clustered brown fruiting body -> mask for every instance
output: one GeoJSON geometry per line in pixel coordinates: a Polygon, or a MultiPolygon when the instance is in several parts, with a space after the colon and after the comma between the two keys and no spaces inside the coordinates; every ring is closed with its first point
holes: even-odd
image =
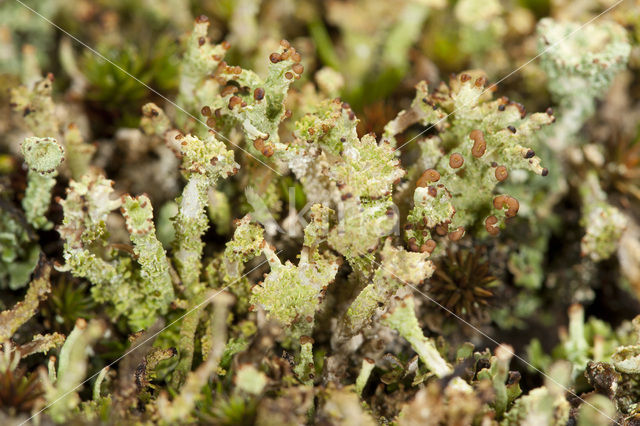
{"type": "Polygon", "coordinates": [[[201,114],[206,117],[210,117],[212,113],[211,108],[208,106],[203,106],[201,110],[201,114]]]}
{"type": "MultiPolygon", "coordinates": [[[[313,344],[314,344],[314,340],[313,338],[309,336],[304,335],[300,337],[300,344],[303,345],[308,343],[313,344]]],[[[311,321],[306,321],[309,322],[311,321]]]]}
{"type": "Polygon", "coordinates": [[[507,179],[508,175],[508,172],[506,167],[502,165],[498,166],[495,170],[495,176],[497,180],[501,182],[507,179]]]}
{"type": "MultiPolygon", "coordinates": [[[[251,103],[258,105],[273,95],[269,93],[269,83],[255,80],[251,84],[239,77],[243,76],[243,69],[239,66],[231,66],[223,61],[218,64],[214,77],[221,87],[220,96],[226,99],[226,107],[233,115],[249,113],[243,109],[251,103]]],[[[290,69],[281,69],[282,77],[287,80],[297,80],[304,71],[304,67],[301,63],[301,56],[287,40],[283,40],[279,43],[282,49],[280,53],[274,52],[269,55],[269,60],[273,65],[287,60],[291,61],[290,69]]],[[[253,139],[253,147],[266,157],[271,157],[275,152],[275,142],[271,142],[268,129],[261,128],[262,136],[253,139]]],[[[224,114],[219,107],[212,113],[212,107],[206,106],[200,111],[207,119],[206,125],[213,128],[224,114]]],[[[281,119],[291,118],[291,111],[285,110],[281,119]]],[[[245,116],[241,121],[248,120],[245,116]]],[[[250,75],[247,79],[254,79],[250,75]]]]}
{"type": "Polygon", "coordinates": [[[492,283],[496,281],[495,277],[491,275],[488,261],[482,259],[483,250],[475,250],[459,249],[455,252],[448,248],[447,255],[436,262],[436,269],[430,281],[429,292],[438,303],[448,309],[447,315],[453,314],[468,320],[480,321],[484,315],[484,310],[489,304],[489,300],[493,297],[493,293],[490,289],[492,283]]]}
{"type": "Polygon", "coordinates": [[[449,158],[449,164],[451,168],[456,169],[461,168],[464,163],[464,159],[462,155],[458,153],[453,153],[449,158]]]}
{"type": "Polygon", "coordinates": [[[493,236],[497,236],[499,234],[499,230],[496,225],[497,225],[498,221],[497,217],[493,215],[491,215],[485,219],[485,228],[489,234],[493,236]]]}
{"type": "Polygon", "coordinates": [[[515,198],[505,195],[499,195],[493,199],[493,204],[496,209],[501,209],[505,206],[507,207],[507,211],[505,213],[505,217],[514,217],[517,213],[519,209],[519,202],[515,198]]]}
{"type": "Polygon", "coordinates": [[[420,251],[422,252],[426,252],[431,253],[435,250],[436,244],[435,240],[429,239],[420,247],[420,251]]]}
{"type": "Polygon", "coordinates": [[[469,136],[474,142],[471,152],[475,158],[479,158],[483,156],[486,150],[486,142],[484,137],[484,133],[480,130],[471,131],[469,136]]]}
{"type": "MultiPolygon", "coordinates": [[[[416,252],[428,253],[432,253],[436,248],[437,244],[435,240],[431,239],[426,240],[422,245],[418,246],[416,238],[410,238],[407,243],[409,250],[416,252]]],[[[408,224],[404,229],[408,229],[413,225],[408,224]]]]}
{"type": "Polygon", "coordinates": [[[448,236],[451,241],[457,241],[461,239],[464,235],[465,231],[465,227],[460,226],[453,231],[449,232],[448,236]]]}
{"type": "Polygon", "coordinates": [[[238,87],[237,87],[233,85],[226,85],[220,92],[220,96],[224,97],[230,95],[230,94],[234,94],[238,92],[238,87]]]}
{"type": "MultiPolygon", "coordinates": [[[[416,181],[416,188],[426,188],[428,195],[435,198],[438,194],[438,190],[443,189],[450,199],[452,195],[443,183],[434,184],[442,179],[442,175],[435,169],[431,168],[424,171],[416,181]]],[[[516,216],[519,209],[519,202],[513,197],[506,195],[497,195],[493,201],[493,207],[498,210],[506,209],[504,215],[507,219],[516,216]]],[[[465,234],[465,229],[462,225],[454,229],[450,229],[452,218],[432,227],[436,235],[448,237],[452,241],[459,241],[465,234]]],[[[469,133],[469,138],[474,142],[470,152],[474,158],[479,159],[486,153],[487,145],[484,133],[476,128],[469,133]]],[[[408,248],[413,251],[427,251],[425,247],[418,242],[421,231],[423,237],[429,237],[430,231],[421,227],[426,224],[426,217],[421,222],[410,226],[406,231],[418,232],[418,237],[412,237],[408,239],[408,248]]],[[[492,236],[497,236],[503,220],[495,215],[486,216],[484,223],[486,231],[492,236]]],[[[509,174],[507,167],[491,160],[490,165],[493,169],[493,175],[498,182],[503,182],[508,178],[509,174]]],[[[448,162],[449,167],[454,170],[462,168],[465,164],[464,156],[458,152],[453,152],[449,155],[448,162]]],[[[523,156],[529,159],[535,156],[535,152],[530,149],[524,152],[523,156]]],[[[542,169],[543,177],[548,173],[547,169],[542,169]]],[[[509,104],[508,99],[503,98],[504,104],[509,104]]],[[[452,206],[454,216],[456,206],[452,206]]],[[[523,114],[524,107],[519,110],[523,114]]]]}
{"type": "MultiPolygon", "coordinates": [[[[524,118],[526,115],[526,110],[524,106],[520,103],[510,100],[508,96],[503,96],[497,100],[501,103],[498,107],[499,112],[505,111],[507,106],[515,106],[518,110],[520,114],[520,118],[524,118]]],[[[517,133],[515,127],[510,125],[506,127],[513,133],[517,133]]]]}
{"type": "Polygon", "coordinates": [[[253,141],[253,145],[256,150],[260,151],[263,155],[267,157],[271,157],[274,153],[274,149],[272,145],[265,142],[265,140],[261,138],[257,138],[253,141]]]}
{"type": "Polygon", "coordinates": [[[233,95],[235,96],[231,96],[228,103],[228,108],[231,110],[235,107],[242,104],[243,102],[241,98],[237,96],[233,95]]]}
{"type": "Polygon", "coordinates": [[[284,49],[282,53],[274,52],[270,54],[269,59],[271,63],[275,64],[284,60],[291,59],[294,63],[291,68],[293,72],[289,71],[285,71],[285,78],[290,80],[295,79],[299,79],[304,70],[304,66],[300,64],[301,60],[301,55],[297,52],[295,48],[291,46],[287,40],[283,40],[279,43],[284,49]]]}
{"type": "Polygon", "coordinates": [[[436,182],[440,180],[440,174],[437,170],[433,169],[426,169],[423,173],[419,178],[415,186],[422,187],[427,187],[429,183],[436,182]]]}
{"type": "Polygon", "coordinates": [[[303,65],[299,63],[295,63],[292,67],[292,69],[296,74],[300,75],[302,74],[304,70],[304,66],[303,65]]]}

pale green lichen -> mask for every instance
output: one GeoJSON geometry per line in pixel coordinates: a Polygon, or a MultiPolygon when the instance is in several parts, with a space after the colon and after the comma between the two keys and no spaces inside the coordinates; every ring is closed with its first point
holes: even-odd
{"type": "Polygon", "coordinates": [[[270,61],[266,77],[264,79],[254,72],[237,66],[228,66],[223,63],[216,73],[216,79],[223,85],[228,85],[212,100],[208,99],[205,104],[208,109],[207,116],[211,115],[210,119],[214,122],[219,122],[224,127],[240,125],[248,141],[253,141],[253,146],[250,150],[268,157],[274,154],[274,150],[286,149],[280,141],[278,129],[281,122],[286,118],[285,101],[290,84],[299,77],[303,70],[300,55],[288,42],[283,41],[278,49],[270,55],[270,61]]]}
{"type": "Polygon", "coordinates": [[[140,123],[140,127],[144,133],[151,135],[164,136],[167,131],[171,129],[171,122],[163,110],[154,103],[148,103],[142,106],[142,117],[140,123]]]}
{"type": "Polygon", "coordinates": [[[13,309],[0,312],[0,343],[3,343],[12,337],[17,329],[34,316],[41,301],[47,297],[51,290],[51,285],[49,280],[51,267],[45,263],[41,267],[36,276],[30,284],[25,297],[23,301],[16,304],[13,309]]]}
{"type": "Polygon", "coordinates": [[[640,374],[640,345],[632,346],[620,347],[612,357],[613,363],[618,371],[631,374],[640,374]]]}
{"type": "MultiPolygon", "coordinates": [[[[577,304],[575,304],[570,307],[568,312],[569,318],[569,330],[568,337],[563,345],[569,361],[573,363],[574,367],[574,371],[583,369],[589,357],[589,350],[590,348],[585,335],[585,325],[584,310],[582,306],[577,304]]],[[[577,377],[577,372],[573,374],[577,377]]]]}
{"type": "Polygon", "coordinates": [[[442,84],[431,94],[425,81],[416,86],[417,93],[410,109],[400,113],[398,117],[387,125],[384,136],[395,146],[395,136],[413,124],[434,125],[440,131],[439,135],[418,141],[423,153],[412,173],[414,177],[423,170],[427,169],[417,180],[417,186],[414,196],[414,207],[407,218],[411,226],[406,235],[413,247],[420,248],[430,239],[434,228],[441,235],[449,234],[453,240],[460,239],[469,227],[476,224],[481,214],[486,228],[490,234],[495,235],[508,217],[514,217],[520,204],[513,197],[499,193],[499,183],[508,178],[509,173],[519,170],[527,170],[543,176],[549,172],[540,165],[541,160],[526,145],[538,129],[553,122],[555,118],[549,113],[534,113],[526,118],[523,106],[503,98],[491,101],[491,90],[485,88],[486,79],[481,72],[469,71],[452,78],[449,86],[442,84]]]}
{"type": "MultiPolygon", "coordinates": [[[[194,135],[179,135],[174,138],[179,142],[179,150],[182,160],[182,171],[187,183],[181,195],[176,201],[178,205],[178,214],[173,218],[175,231],[174,250],[174,263],[187,299],[187,308],[192,309],[200,304],[204,286],[200,279],[202,268],[202,256],[204,245],[201,238],[209,226],[206,210],[209,190],[214,187],[219,178],[231,176],[237,172],[239,166],[235,163],[233,151],[227,150],[225,145],[216,139],[215,134],[212,130],[204,141],[194,135]]],[[[194,339],[201,312],[196,312],[184,319],[180,334],[181,351],[179,365],[172,379],[173,384],[177,387],[182,384],[191,368],[194,350],[194,339]]]]}
{"type": "Polygon", "coordinates": [[[32,340],[19,346],[19,351],[22,358],[34,354],[39,353],[46,354],[52,349],[60,347],[65,342],[65,335],[55,332],[54,333],[42,335],[38,334],[34,335],[32,340]]]}
{"type": "Polygon", "coordinates": [[[215,134],[211,133],[204,141],[194,136],[190,135],[179,137],[183,173],[188,181],[181,196],[178,200],[179,208],[178,214],[174,219],[176,238],[174,242],[174,257],[177,270],[188,295],[196,295],[201,289],[199,278],[201,264],[202,250],[204,245],[201,239],[208,226],[208,222],[205,209],[208,202],[208,190],[215,185],[219,178],[230,176],[237,171],[238,166],[233,159],[233,151],[227,150],[224,144],[216,139],[215,134]]]}
{"type": "MultiPolygon", "coordinates": [[[[202,255],[204,244],[201,239],[209,225],[206,211],[209,190],[214,187],[219,178],[230,176],[237,171],[238,166],[234,161],[233,151],[227,150],[224,144],[217,140],[214,133],[210,132],[205,140],[192,135],[182,135],[176,132],[167,138],[174,140],[182,162],[181,169],[187,183],[180,197],[176,201],[179,210],[173,220],[174,229],[173,260],[181,286],[187,299],[183,307],[191,310],[202,302],[204,286],[200,279],[202,268],[202,255]]],[[[153,246],[156,256],[141,261],[147,261],[149,269],[146,273],[143,266],[141,276],[149,276],[156,275],[162,277],[163,290],[161,294],[155,293],[155,300],[161,302],[153,304],[153,299],[143,302],[150,308],[157,312],[165,312],[172,298],[172,291],[169,285],[171,278],[167,272],[168,266],[162,246],[156,239],[155,235],[148,235],[143,240],[132,235],[132,241],[153,246]]],[[[185,318],[181,327],[179,340],[181,349],[179,364],[172,379],[174,386],[178,387],[182,384],[191,368],[194,351],[194,338],[202,313],[197,311],[185,318]]],[[[170,123],[162,111],[154,105],[148,104],[142,110],[147,120],[145,124],[152,133],[168,134],[170,123]]],[[[142,216],[132,223],[128,218],[128,226],[135,224],[147,229],[147,235],[153,230],[150,211],[142,210],[142,216]]],[[[155,315],[146,314],[141,323],[133,319],[132,324],[150,325],[155,319],[155,315]]],[[[143,284],[138,292],[142,294],[155,290],[151,287],[143,284]]],[[[109,279],[119,279],[122,275],[112,273],[109,279]]],[[[130,306],[126,306],[119,311],[126,311],[130,306]]],[[[150,209],[148,201],[143,207],[150,209]]]]}
{"type": "Polygon", "coordinates": [[[58,231],[68,244],[70,250],[80,249],[84,245],[88,245],[94,242],[105,238],[107,216],[114,210],[121,206],[121,200],[114,197],[113,182],[101,176],[86,175],[79,181],[72,181],[67,191],[67,199],[59,201],[63,208],[65,216],[61,227],[58,231]]]}
{"type": "Polygon", "coordinates": [[[106,376],[109,371],[109,367],[103,367],[105,368],[101,369],[94,383],[92,396],[93,394],[93,400],[96,401],[100,400],[101,396],[100,395],[101,390],[101,386],[106,376]]]}
{"type": "Polygon", "coordinates": [[[262,372],[258,370],[252,365],[244,365],[239,368],[235,378],[235,382],[236,386],[243,391],[253,395],[260,395],[267,384],[268,380],[267,376],[262,372]]]}
{"type": "Polygon", "coordinates": [[[546,381],[545,386],[533,389],[527,394],[517,399],[506,414],[501,424],[507,426],[525,424],[544,424],[560,426],[566,424],[569,418],[571,406],[565,398],[566,384],[569,378],[569,373],[570,369],[566,365],[558,364],[549,374],[546,381]]]}
{"type": "Polygon", "coordinates": [[[169,270],[168,260],[160,243],[155,236],[151,206],[145,195],[135,199],[128,196],[121,199],[113,197],[112,182],[103,177],[87,174],[80,182],[71,181],[66,200],[60,201],[64,212],[63,224],[58,231],[66,241],[64,254],[66,263],[58,269],[71,271],[75,276],[87,278],[93,285],[92,290],[93,297],[99,301],[112,303],[116,315],[125,315],[135,329],[145,328],[152,324],[158,314],[165,313],[174,296],[169,270]],[[118,207],[122,208],[131,240],[134,244],[134,253],[140,269],[135,268],[131,257],[118,254],[115,250],[109,249],[106,224],[108,215],[118,207]]]}
{"type": "Polygon", "coordinates": [[[509,372],[509,364],[514,354],[513,348],[507,345],[501,345],[496,348],[494,356],[490,359],[491,364],[489,368],[481,370],[478,374],[478,380],[486,379],[491,381],[494,393],[494,398],[493,407],[498,417],[501,417],[506,411],[509,406],[521,393],[518,382],[512,383],[507,383],[509,372]]]}
{"type": "Polygon", "coordinates": [[[25,139],[21,146],[22,153],[29,168],[29,170],[37,173],[43,176],[55,177],[55,171],[64,159],[64,150],[60,144],[53,138],[47,138],[31,137],[25,139]]]}
{"type": "Polygon", "coordinates": [[[632,321],[635,333],[635,344],[623,346],[619,346],[615,351],[611,357],[611,360],[617,371],[629,374],[637,375],[640,374],[640,316],[638,316],[632,321]]]}
{"type": "Polygon", "coordinates": [[[587,256],[595,261],[607,259],[615,252],[622,234],[626,228],[628,219],[620,210],[607,202],[606,195],[602,190],[595,172],[590,172],[587,176],[580,188],[584,208],[582,222],[586,229],[586,233],[582,239],[581,244],[582,255],[587,256]]]}
{"type": "Polygon", "coordinates": [[[262,306],[272,318],[291,328],[289,333],[292,338],[298,338],[304,335],[310,335],[313,328],[315,314],[321,303],[328,285],[333,281],[338,269],[338,259],[329,252],[320,252],[319,246],[326,235],[318,231],[326,228],[325,222],[328,218],[328,208],[316,204],[313,209],[312,221],[305,230],[305,244],[300,255],[300,259],[297,266],[288,261],[283,264],[272,248],[265,242],[262,249],[271,269],[263,281],[252,289],[251,302],[262,306]]]}
{"type": "MultiPolygon", "coordinates": [[[[215,288],[229,288],[238,298],[238,305],[244,309],[248,308],[250,281],[243,274],[245,263],[260,254],[263,241],[263,228],[251,222],[249,215],[236,222],[236,228],[233,239],[227,243],[224,253],[220,256],[213,259],[204,269],[204,273],[207,286],[215,288]]],[[[180,331],[180,360],[172,381],[177,386],[181,384],[191,367],[194,353],[194,340],[198,324],[202,315],[200,311],[195,311],[184,319],[180,331]]],[[[190,310],[200,305],[202,295],[197,293],[192,295],[190,300],[186,301],[184,308],[190,310]]],[[[203,349],[211,347],[213,339],[211,333],[207,333],[203,339],[203,349]]]]}
{"type": "MultiPolygon", "coordinates": [[[[194,308],[202,301],[196,299],[182,307],[191,313],[182,319],[179,334],[178,345],[180,349],[178,354],[179,358],[178,364],[172,374],[171,383],[174,388],[178,388],[183,385],[191,369],[195,352],[195,337],[198,325],[203,315],[203,311],[194,308]]],[[[213,343],[203,339],[203,346],[211,348],[213,343]]]]}
{"type": "Polygon", "coordinates": [[[96,146],[85,142],[80,130],[78,126],[74,124],[70,124],[66,129],[64,135],[64,140],[66,151],[66,160],[73,179],[79,179],[90,170],[90,165],[92,157],[96,150],[96,146]]]}
{"type": "Polygon", "coordinates": [[[294,371],[301,382],[307,385],[313,385],[315,368],[313,356],[313,339],[307,336],[302,336],[300,340],[300,350],[299,359],[296,366],[294,367],[294,371]]]}
{"type": "Polygon", "coordinates": [[[375,366],[375,362],[369,358],[364,358],[362,361],[361,368],[355,383],[355,387],[357,394],[361,395],[368,381],[375,366]]]}
{"type": "Polygon", "coordinates": [[[264,229],[259,225],[253,222],[249,214],[234,222],[236,227],[232,239],[226,243],[225,249],[221,256],[215,257],[204,269],[205,278],[209,286],[216,287],[233,286],[229,289],[238,297],[238,305],[244,309],[248,308],[251,291],[252,283],[244,274],[246,263],[260,255],[262,251],[261,247],[264,241],[264,229]]]}
{"type": "Polygon", "coordinates": [[[190,112],[195,112],[206,103],[207,98],[217,89],[217,84],[213,81],[207,79],[221,62],[228,48],[226,44],[215,45],[211,44],[208,36],[209,20],[204,16],[196,19],[193,30],[186,41],[185,51],[181,62],[178,104],[190,112]]]}
{"type": "Polygon", "coordinates": [[[22,203],[27,219],[33,227],[43,229],[50,229],[54,226],[45,216],[48,210],[51,199],[52,190],[56,182],[57,168],[64,159],[64,148],[53,138],[30,137],[25,139],[21,146],[22,153],[29,168],[27,188],[22,203]]]}
{"type": "Polygon", "coordinates": [[[573,304],[568,308],[568,329],[560,332],[560,342],[551,352],[552,356],[545,354],[537,339],[532,340],[528,348],[529,360],[534,367],[548,372],[554,360],[562,360],[569,365],[570,378],[577,381],[589,372],[589,367],[591,363],[605,364],[621,358],[615,358],[615,353],[626,347],[621,345],[622,342],[634,343],[633,337],[627,336],[628,332],[624,333],[619,330],[613,330],[610,325],[599,319],[592,317],[585,320],[585,311],[583,305],[573,304]]]}
{"type": "Polygon", "coordinates": [[[334,181],[339,182],[343,193],[350,193],[355,196],[375,199],[391,195],[392,184],[404,176],[404,171],[399,167],[399,163],[391,147],[386,143],[378,144],[373,135],[369,134],[359,139],[355,138],[342,146],[341,161],[330,170],[330,176],[334,181]]]}
{"type": "Polygon", "coordinates": [[[470,55],[474,65],[482,63],[487,71],[495,72],[508,63],[505,52],[497,48],[502,42],[503,38],[509,29],[504,14],[505,10],[498,0],[461,0],[456,3],[454,10],[455,17],[460,25],[459,31],[460,49],[466,54],[470,55]]]}
{"type": "Polygon", "coordinates": [[[86,373],[88,365],[87,360],[87,348],[103,335],[105,328],[105,324],[94,319],[88,323],[84,319],[79,319],[61,349],[54,380],[42,372],[40,376],[45,390],[45,397],[48,403],[51,404],[49,414],[55,422],[62,422],[69,418],[73,409],[80,403],[80,397],[77,391],[86,373]]]}
{"type": "MultiPolygon", "coordinates": [[[[153,221],[153,212],[150,200],[144,195],[136,197],[125,196],[122,205],[122,209],[126,224],[127,230],[134,245],[134,253],[137,257],[137,262],[141,268],[140,272],[143,288],[151,289],[145,293],[146,302],[161,307],[166,307],[174,300],[174,295],[171,277],[169,271],[170,266],[164,249],[156,237],[155,227],[153,221]]],[[[161,308],[161,313],[165,310],[161,308]]]]}
{"type": "MultiPolygon", "coordinates": [[[[39,78],[34,84],[21,86],[11,91],[11,104],[14,110],[22,113],[26,126],[35,137],[60,140],[66,154],[68,170],[64,170],[66,175],[69,171],[73,179],[78,179],[88,171],[90,162],[96,148],[92,145],[85,143],[79,128],[74,124],[69,124],[63,133],[56,108],[52,98],[53,75],[49,74],[43,79],[39,78]]],[[[44,169],[47,174],[51,175],[53,169],[57,168],[59,163],[44,169]]],[[[23,149],[23,155],[27,156],[23,149]]]]}
{"type": "Polygon", "coordinates": [[[27,126],[36,137],[58,137],[59,133],[59,127],[58,120],[55,114],[55,105],[51,97],[53,82],[53,75],[48,73],[47,77],[35,83],[33,87],[21,86],[11,91],[11,100],[13,109],[22,113],[27,126]]]}
{"type": "Polygon", "coordinates": [[[276,152],[288,165],[301,182],[308,198],[312,201],[336,206],[339,221],[329,234],[329,244],[347,259],[357,271],[371,270],[370,262],[361,257],[376,249],[381,239],[393,232],[398,220],[391,196],[393,185],[405,175],[391,146],[385,142],[377,143],[373,134],[358,138],[356,129],[357,121],[351,108],[337,100],[322,102],[310,112],[296,121],[295,139],[285,152],[276,152]]]}
{"type": "Polygon", "coordinates": [[[328,239],[330,246],[343,255],[356,271],[365,272],[374,268],[367,256],[378,249],[382,238],[393,234],[397,225],[397,217],[393,208],[393,202],[389,199],[383,199],[370,201],[366,200],[360,201],[356,198],[347,200],[341,204],[340,219],[337,225],[331,229],[328,239]]]}
{"type": "Polygon", "coordinates": [[[616,414],[616,409],[614,404],[610,399],[603,395],[597,394],[589,395],[580,406],[578,417],[578,426],[606,426],[611,424],[611,420],[615,418],[616,414]]]}
{"type": "Polygon", "coordinates": [[[382,322],[387,326],[397,331],[402,337],[408,341],[430,371],[440,378],[452,373],[453,369],[439,353],[433,340],[425,337],[415,315],[414,304],[412,296],[396,301],[396,304],[389,313],[384,316],[382,322]]]}
{"type": "Polygon", "coordinates": [[[381,252],[381,263],[374,262],[377,266],[372,278],[372,282],[363,289],[349,307],[344,320],[347,330],[351,333],[356,333],[372,320],[380,306],[385,306],[389,299],[402,287],[410,288],[419,284],[431,276],[434,270],[432,262],[426,259],[430,256],[426,253],[414,253],[408,252],[401,248],[394,248],[388,238],[381,252]]]}
{"type": "Polygon", "coordinates": [[[529,421],[532,424],[565,425],[569,417],[569,406],[566,400],[552,396],[545,387],[534,389],[524,396],[518,399],[507,415],[502,424],[507,425],[519,425],[529,421]]]}
{"type": "Polygon", "coordinates": [[[580,24],[572,22],[558,22],[546,17],[539,22],[538,29],[540,50],[546,51],[541,64],[547,73],[552,84],[551,91],[558,97],[590,96],[595,97],[600,96],[610,85],[614,76],[624,68],[631,49],[624,28],[612,21],[606,20],[590,26],[589,31],[576,31],[580,24]]]}
{"type": "Polygon", "coordinates": [[[257,257],[261,252],[264,239],[264,229],[256,223],[251,222],[251,216],[246,216],[235,222],[236,229],[231,240],[226,244],[223,256],[223,270],[226,274],[223,278],[223,283],[227,283],[233,280],[240,278],[244,269],[244,264],[253,258],[257,257]]]}
{"type": "MultiPolygon", "coordinates": [[[[135,370],[121,363],[118,385],[106,368],[97,371],[110,356],[101,345],[91,369],[95,369],[94,400],[81,403],[76,388],[88,373],[87,348],[104,335],[112,344],[104,324],[80,320],[42,377],[53,421],[256,424],[604,424],[637,415],[638,340],[629,337],[627,324],[615,331],[603,321],[584,318],[584,308],[575,304],[569,311],[568,331],[560,330],[560,343],[550,357],[542,354],[542,345],[531,342],[531,364],[552,378],[522,397],[517,373],[508,371],[513,352],[510,346],[475,353],[473,345],[451,346],[449,339],[424,337],[452,332],[447,320],[440,320],[428,305],[415,306],[412,292],[429,298],[432,261],[448,247],[489,245],[492,275],[495,270],[506,291],[495,291],[499,301],[520,286],[512,302],[488,307],[497,331],[508,324],[548,326],[547,290],[558,296],[553,307],[595,297],[590,273],[606,271],[594,262],[611,257],[631,215],[626,216],[606,200],[606,185],[617,185],[616,167],[603,168],[599,178],[586,166],[577,147],[579,131],[595,110],[595,103],[626,64],[629,46],[622,26],[601,22],[541,56],[562,122],[539,132],[555,120],[550,112],[526,116],[523,107],[504,98],[493,100],[485,75],[477,70],[454,76],[434,90],[421,81],[411,106],[386,125],[381,139],[363,128],[381,128],[386,107],[405,104],[401,90],[383,107],[365,101],[384,97],[412,65],[421,78],[433,79],[441,63],[408,53],[415,47],[433,53],[432,48],[471,56],[451,59],[480,63],[492,74],[532,43],[504,3],[461,0],[433,20],[456,26],[454,47],[447,32],[431,34],[422,26],[441,0],[290,2],[221,2],[213,7],[217,23],[227,19],[232,43],[212,44],[208,38],[209,23],[203,16],[183,42],[176,109],[143,106],[144,148],[131,143],[112,151],[93,115],[89,126],[100,147],[96,162],[108,170],[90,164],[95,148],[83,142],[89,135],[74,125],[61,130],[69,114],[81,110],[89,98],[56,107],[51,98],[51,76],[42,80],[33,49],[25,48],[22,79],[26,85],[13,91],[13,107],[23,115],[40,148],[65,146],[67,165],[59,185],[70,178],[60,229],[65,263],[57,269],[91,282],[92,300],[105,304],[117,332],[169,325],[135,370]],[[175,203],[158,194],[163,204],[155,227],[150,195],[131,196],[115,191],[105,173],[121,178],[122,187],[139,194],[145,186],[130,186],[129,164],[115,164],[121,151],[163,146],[170,160],[162,163],[174,172],[159,175],[177,191],[180,184],[174,165],[181,161],[185,189],[175,203]],[[589,259],[578,264],[554,266],[556,254],[565,254],[566,244],[553,247],[551,238],[564,239],[567,188],[580,187],[587,234],[581,244],[589,259]],[[301,51],[317,49],[304,66],[310,69],[329,64],[315,75],[316,86],[304,78],[300,55],[287,41],[274,42],[287,32],[278,21],[266,29],[258,25],[261,16],[282,17],[282,23],[295,15],[297,32],[307,24],[315,47],[305,35],[295,40],[301,51]],[[525,219],[499,240],[484,242],[520,211],[525,219]],[[397,331],[419,356],[404,357],[398,352],[402,345],[383,325],[397,331]],[[222,139],[269,164],[265,168],[219,141],[222,139]],[[334,97],[351,98],[365,118],[361,123],[350,106],[334,97]],[[271,270],[258,283],[264,253],[271,270]],[[406,243],[389,235],[406,226],[406,243]],[[223,183],[242,164],[247,174],[223,183]],[[563,387],[588,402],[578,407],[563,387]],[[545,181],[542,157],[556,178],[545,181]],[[232,217],[254,210],[237,222],[230,240],[232,217]],[[227,55],[247,67],[230,66],[221,60],[227,55]],[[426,136],[407,146],[421,126],[426,136]],[[311,200],[311,223],[301,226],[311,200]],[[612,380],[602,385],[601,375],[610,372],[612,380]],[[332,51],[331,38],[343,44],[332,51]],[[216,235],[206,233],[212,222],[216,235]]],[[[1,165],[12,176],[2,182],[0,280],[13,290],[25,284],[39,250],[35,233],[5,204],[22,200],[11,163],[1,165]]],[[[23,205],[29,220],[38,231],[51,227],[45,218],[63,148],[41,155],[37,151],[23,150],[27,165],[32,169],[23,205]]],[[[49,286],[36,275],[21,305],[0,314],[0,341],[13,338],[16,329],[33,317],[49,286]]],[[[15,350],[6,345],[0,369],[18,371],[19,356],[48,351],[62,343],[61,333],[34,336],[15,350]]],[[[185,0],[130,9],[135,23],[141,17],[183,23],[191,17],[185,0]]],[[[541,51],[578,28],[544,19],[539,26],[541,51]]],[[[61,45],[61,60],[75,92],[79,69],[72,62],[69,43],[61,45]]],[[[49,233],[39,232],[50,255],[49,233]]],[[[7,40],[0,27],[0,57],[7,40]]],[[[114,31],[108,44],[126,37],[114,31]]],[[[567,7],[554,5],[554,17],[567,7]]],[[[633,28],[634,20],[615,17],[633,28]]],[[[538,105],[545,95],[526,100],[538,105]]]]}
{"type": "Polygon", "coordinates": [[[603,95],[610,86],[614,78],[626,65],[631,49],[625,29],[613,21],[606,21],[590,24],[587,31],[578,31],[581,24],[572,22],[559,22],[549,18],[544,18],[538,24],[538,49],[541,53],[541,66],[547,75],[549,90],[559,103],[560,109],[558,113],[559,121],[556,125],[549,146],[556,151],[575,143],[575,136],[586,119],[595,113],[595,100],[603,95]]]}
{"type": "Polygon", "coordinates": [[[357,121],[353,112],[349,107],[338,100],[322,102],[296,122],[295,140],[282,155],[288,163],[290,168],[300,180],[309,196],[318,197],[313,201],[337,201],[341,195],[357,199],[361,197],[377,198],[389,196],[394,183],[404,175],[392,147],[385,143],[377,144],[374,135],[366,135],[359,139],[356,131],[357,121]]]}
{"type": "Polygon", "coordinates": [[[4,200],[0,199],[0,288],[18,289],[24,286],[29,282],[29,278],[37,264],[40,254],[40,248],[36,241],[35,236],[21,211],[4,200]]]}
{"type": "Polygon", "coordinates": [[[157,406],[163,423],[170,424],[180,419],[184,419],[191,414],[196,404],[202,397],[201,389],[207,382],[210,376],[215,373],[223,353],[227,336],[227,330],[226,321],[230,306],[233,302],[233,296],[227,293],[221,293],[210,299],[214,305],[213,314],[210,320],[214,338],[209,355],[206,360],[194,371],[188,373],[178,395],[170,402],[165,391],[158,396],[157,406]]]}

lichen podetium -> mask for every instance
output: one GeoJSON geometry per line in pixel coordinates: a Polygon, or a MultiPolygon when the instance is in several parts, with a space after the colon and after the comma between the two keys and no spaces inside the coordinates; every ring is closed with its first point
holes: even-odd
{"type": "Polygon", "coordinates": [[[0,424],[281,425],[633,425],[640,422],[640,17],[637,2],[457,0],[372,0],[98,1],[42,0],[38,2],[3,2],[0,18],[0,424]]]}

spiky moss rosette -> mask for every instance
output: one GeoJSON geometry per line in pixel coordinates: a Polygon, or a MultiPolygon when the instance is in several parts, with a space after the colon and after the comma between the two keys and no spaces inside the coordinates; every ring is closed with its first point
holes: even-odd
{"type": "Polygon", "coordinates": [[[39,380],[37,374],[33,373],[27,375],[23,368],[13,369],[9,368],[4,371],[0,371],[0,411],[3,411],[11,416],[14,416],[18,413],[30,413],[38,400],[44,393],[39,380]]]}
{"type": "Polygon", "coordinates": [[[445,256],[436,262],[436,269],[431,279],[429,291],[434,300],[447,309],[445,315],[449,317],[454,315],[475,323],[485,323],[489,319],[487,310],[490,300],[494,295],[491,289],[498,285],[498,281],[490,272],[489,263],[484,257],[485,250],[459,248],[456,250],[449,248],[445,256]]]}

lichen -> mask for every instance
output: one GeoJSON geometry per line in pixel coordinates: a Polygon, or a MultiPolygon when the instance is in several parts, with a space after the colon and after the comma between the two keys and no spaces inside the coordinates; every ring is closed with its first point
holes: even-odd
{"type": "Polygon", "coordinates": [[[24,300],[16,304],[12,309],[0,312],[0,343],[4,343],[13,336],[17,329],[34,316],[37,310],[39,303],[47,297],[51,290],[50,277],[51,266],[47,264],[43,264],[40,268],[37,275],[30,284],[24,300]]]}
{"type": "Polygon", "coordinates": [[[45,216],[50,204],[52,189],[56,182],[57,168],[64,159],[64,149],[52,138],[40,138],[32,137],[26,138],[21,147],[25,160],[29,168],[28,183],[22,205],[29,223],[36,228],[51,229],[53,225],[45,216]]]}
{"type": "Polygon", "coordinates": [[[494,0],[301,1],[297,0],[73,2],[46,0],[35,6],[10,1],[0,15],[0,423],[209,424],[396,424],[400,425],[633,424],[640,418],[640,244],[639,118],[640,17],[633,2],[506,2],[494,0]],[[43,17],[63,31],[59,37],[43,17]]]}

